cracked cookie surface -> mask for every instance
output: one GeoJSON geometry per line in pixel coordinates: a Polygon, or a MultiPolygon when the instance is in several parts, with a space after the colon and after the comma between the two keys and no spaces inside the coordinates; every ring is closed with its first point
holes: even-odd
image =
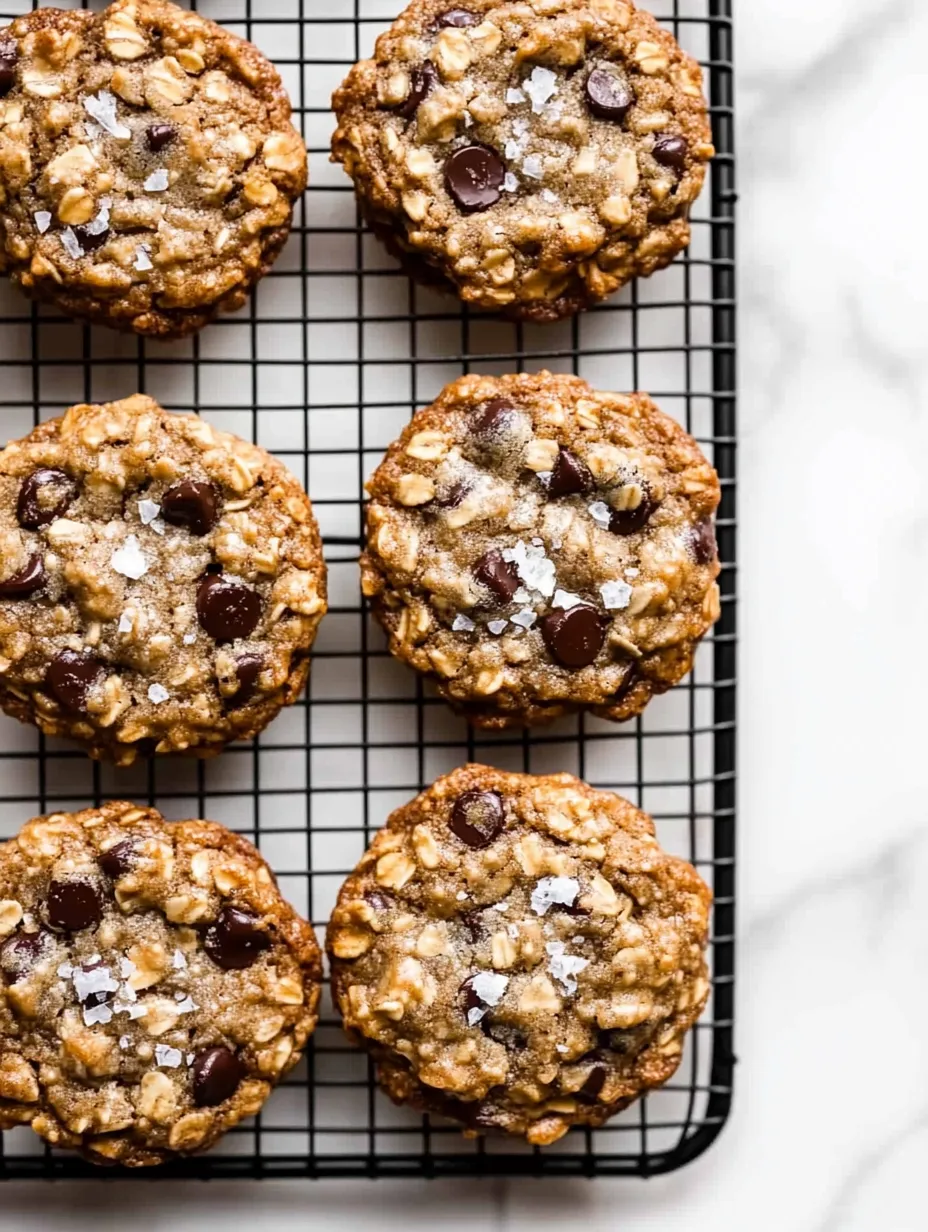
{"type": "Polygon", "coordinates": [[[691,669],[697,644],[719,615],[718,556],[712,519],[721,498],[717,476],[691,437],[645,395],[599,393],[577,377],[544,372],[500,377],[469,375],[449,385],[433,405],[417,413],[368,483],[367,548],[361,559],[363,589],[389,636],[391,653],[434,680],[441,695],[478,726],[494,728],[539,724],[581,709],[618,722],[641,712],[652,696],[673,686],[691,669]]]}
{"type": "Polygon", "coordinates": [[[652,17],[624,0],[475,0],[451,9],[445,0],[415,0],[377,42],[374,58],[357,63],[332,100],[339,124],[333,139],[333,157],[344,164],[372,226],[414,276],[446,285],[470,305],[521,319],[555,320],[593,305],[633,278],[665,267],[690,241],[689,209],[701,190],[713,148],[699,66],[652,17]]]}
{"type": "Polygon", "coordinates": [[[16,839],[0,846],[0,1128],[28,1125],[51,1144],[78,1149],[94,1162],[146,1166],[211,1146],[225,1131],[259,1110],[280,1078],[297,1063],[316,1022],[321,978],[320,952],[311,928],[280,897],[272,873],[252,844],[215,823],[195,820],[166,823],[158,812],[121,801],[73,814],[55,814],[29,821],[16,839]]]}
{"type": "Polygon", "coordinates": [[[321,541],[309,499],[290,472],[263,449],[223,432],[194,416],[166,413],[152,399],[140,395],[108,405],[78,405],[0,452],[0,707],[49,735],[76,738],[96,757],[130,764],[139,752],[215,754],[227,743],[254,736],[300,694],[309,674],[309,650],[326,606],[326,576],[321,541]]]}
{"type": "Polygon", "coordinates": [[[392,815],[340,892],[327,936],[336,1002],[350,1035],[374,1056],[381,1085],[396,1102],[455,1118],[471,1133],[506,1132],[543,1146],[560,1138],[572,1125],[600,1125],[646,1091],[667,1081],[679,1064],[685,1034],[701,1014],[710,991],[704,957],[711,892],[690,865],[660,850],[651,819],[617,795],[593,789],[567,773],[535,778],[474,765],[454,771],[392,815]]]}
{"type": "Polygon", "coordinates": [[[41,8],[0,29],[0,267],[28,294],[53,303],[66,314],[146,335],[176,338],[200,329],[219,312],[240,308],[252,286],[267,272],[288,237],[294,203],[306,189],[306,148],[290,121],[291,105],[276,69],[255,47],[201,16],[163,0],[120,0],[101,13],[41,8]]]}

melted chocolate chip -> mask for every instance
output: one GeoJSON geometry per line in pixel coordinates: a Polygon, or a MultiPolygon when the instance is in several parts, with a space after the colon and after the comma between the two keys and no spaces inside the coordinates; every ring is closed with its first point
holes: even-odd
{"type": "Polygon", "coordinates": [[[597,67],[589,75],[586,82],[585,91],[588,105],[593,114],[602,119],[618,122],[623,119],[634,103],[635,97],[628,83],[618,71],[605,67],[597,67]]]}
{"type": "Polygon", "coordinates": [[[0,98],[9,93],[16,83],[16,68],[18,60],[18,53],[16,41],[11,40],[0,40],[0,98]]]}
{"type": "Polygon", "coordinates": [[[52,468],[39,468],[26,478],[21,486],[17,502],[17,520],[25,529],[36,530],[51,523],[65,512],[76,495],[76,485],[63,470],[52,468]]]}
{"type": "Polygon", "coordinates": [[[555,610],[543,617],[540,624],[543,640],[553,658],[564,667],[575,669],[586,667],[594,662],[604,642],[606,624],[600,613],[594,608],[586,604],[581,604],[567,610],[555,610]]]}
{"type": "Polygon", "coordinates": [[[591,1070],[586,1080],[577,1093],[577,1097],[584,1101],[595,1102],[599,1096],[605,1084],[608,1074],[607,1069],[601,1065],[595,1065],[591,1070]]]}
{"type": "Polygon", "coordinates": [[[661,164],[681,173],[685,168],[688,144],[685,138],[675,135],[663,135],[656,140],[653,150],[653,156],[661,164]]]}
{"type": "Polygon", "coordinates": [[[79,714],[86,714],[88,694],[105,670],[102,662],[90,652],[76,652],[67,648],[58,653],[48,666],[45,677],[45,687],[66,710],[79,714]]]}
{"type": "Polygon", "coordinates": [[[21,570],[0,584],[0,598],[21,598],[29,596],[42,588],[46,581],[46,573],[41,555],[35,554],[21,570]]]}
{"type": "Polygon", "coordinates": [[[98,923],[102,917],[102,906],[96,888],[86,881],[74,880],[72,881],[53,881],[50,885],[47,902],[48,921],[53,927],[72,932],[83,930],[98,923]]]}
{"type": "Polygon", "coordinates": [[[478,1009],[487,1010],[487,1007],[477,994],[473,986],[474,976],[469,976],[461,985],[459,991],[463,997],[465,1016],[471,1009],[478,1009]]]}
{"type": "Polygon", "coordinates": [[[154,153],[160,152],[174,141],[177,135],[177,129],[171,123],[154,123],[146,131],[146,143],[150,151],[154,153]]]}
{"type": "Polygon", "coordinates": [[[610,516],[609,529],[612,533],[622,536],[630,535],[643,529],[659,505],[645,495],[636,508],[625,510],[612,510],[610,516]]]}
{"type": "Polygon", "coordinates": [[[465,9],[454,8],[441,13],[438,17],[438,26],[445,27],[465,28],[477,25],[480,19],[477,14],[465,9]]]}
{"type": "Polygon", "coordinates": [[[37,933],[19,933],[9,938],[0,945],[0,969],[9,984],[15,984],[30,974],[40,957],[48,932],[41,930],[37,933]]]}
{"type": "Polygon", "coordinates": [[[457,149],[445,163],[444,177],[447,190],[460,209],[467,213],[486,210],[499,200],[505,175],[505,165],[496,152],[485,145],[475,144],[457,149]]]}
{"type": "Polygon", "coordinates": [[[85,253],[95,251],[103,246],[110,236],[109,226],[96,232],[89,229],[89,224],[84,225],[74,225],[72,229],[85,253]]]}
{"type": "Polygon", "coordinates": [[[703,565],[708,564],[715,560],[718,552],[715,528],[711,519],[704,519],[691,528],[689,532],[689,545],[697,563],[703,565]]]}
{"type": "Polygon", "coordinates": [[[504,446],[506,437],[512,435],[518,423],[519,409],[506,399],[493,399],[487,403],[475,416],[470,425],[471,434],[481,448],[492,452],[504,446]]]}
{"type": "Polygon", "coordinates": [[[217,1046],[196,1055],[192,1064],[193,1086],[193,1101],[199,1107],[214,1107],[223,1103],[234,1095],[245,1075],[244,1067],[236,1055],[226,1047],[217,1046]]]}
{"type": "Polygon", "coordinates": [[[447,508],[455,508],[460,505],[472,489],[470,483],[464,480],[459,480],[454,483],[430,503],[430,507],[447,508]]]}
{"type": "Polygon", "coordinates": [[[426,60],[421,66],[412,71],[410,92],[406,99],[395,108],[399,115],[408,119],[413,117],[422,103],[432,91],[438,83],[439,79],[437,71],[431,61],[426,60]]]}
{"type": "Polygon", "coordinates": [[[175,484],[164,493],[161,503],[162,515],[165,521],[173,525],[185,527],[198,536],[206,535],[215,525],[218,519],[218,502],[216,493],[212,484],[188,479],[175,484]]]}
{"type": "Polygon", "coordinates": [[[395,901],[391,896],[376,888],[365,891],[364,898],[376,911],[387,911],[394,905],[395,901]]]}
{"type": "Polygon", "coordinates": [[[199,584],[196,603],[199,622],[205,631],[217,641],[226,642],[248,637],[258,625],[261,616],[262,602],[257,592],[238,582],[227,579],[224,575],[207,575],[199,584]]]}
{"type": "Polygon", "coordinates": [[[215,963],[225,970],[240,970],[250,967],[270,944],[268,934],[259,928],[255,917],[235,907],[224,907],[216,921],[206,932],[204,947],[215,963]]]}
{"type": "Polygon", "coordinates": [[[236,676],[239,683],[239,688],[233,699],[234,705],[239,706],[246,704],[253,696],[259,675],[264,666],[264,660],[260,655],[248,653],[239,657],[236,662],[236,676]]]}
{"type": "Polygon", "coordinates": [[[113,880],[120,878],[129,872],[135,863],[135,847],[132,839],[124,839],[99,856],[98,863],[105,874],[113,880]]]}
{"type": "Polygon", "coordinates": [[[593,477],[586,465],[571,451],[562,446],[559,450],[548,486],[548,496],[554,498],[569,495],[589,492],[593,486],[593,477]]]}
{"type": "Polygon", "coordinates": [[[482,848],[491,843],[503,828],[505,815],[501,796],[497,792],[472,790],[462,794],[454,803],[449,823],[450,830],[462,841],[472,848],[482,848]]]}
{"type": "Polygon", "coordinates": [[[490,549],[477,563],[473,571],[475,579],[487,588],[503,603],[508,602],[519,586],[519,578],[515,563],[505,561],[500,550],[490,549]]]}

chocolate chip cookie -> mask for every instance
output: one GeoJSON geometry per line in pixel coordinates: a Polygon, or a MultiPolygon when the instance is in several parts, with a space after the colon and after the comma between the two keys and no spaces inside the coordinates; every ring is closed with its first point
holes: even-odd
{"type": "Polygon", "coordinates": [[[196,820],[166,823],[157,811],[120,801],[72,814],[56,814],[29,821],[16,839],[0,846],[0,1129],[27,1124],[51,1144],[78,1149],[94,1162],[144,1166],[211,1146],[225,1131],[260,1110],[275,1084],[296,1062],[316,1023],[321,974],[320,952],[311,928],[281,898],[269,868],[250,842],[215,823],[196,820]]]}
{"type": "Polygon", "coordinates": [[[179,337],[199,329],[219,312],[237,309],[280,252],[290,229],[294,203],[305,190],[307,159],[303,141],[290,122],[291,106],[277,70],[255,47],[204,18],[164,0],[119,0],[101,13],[43,8],[22,16],[0,32],[0,268],[31,296],[50,301],[69,315],[156,337],[179,337]]]}
{"type": "Polygon", "coordinates": [[[214,428],[194,416],[169,414],[142,395],[102,406],[79,405],[0,452],[0,707],[49,735],[78,739],[92,756],[128,764],[141,752],[215,754],[228,742],[254,736],[301,693],[309,672],[309,651],[326,605],[326,578],[320,538],[309,500],[293,476],[263,449],[214,428]]]}
{"type": "Polygon", "coordinates": [[[339,122],[333,141],[333,158],[344,164],[371,225],[413,274],[456,291],[467,304],[518,319],[552,321],[592,306],[632,278],[664,268],[690,242],[689,209],[703,186],[707,163],[714,153],[699,66],[654,19],[627,0],[473,0],[450,9],[446,0],[415,0],[376,44],[374,58],[357,63],[332,100],[339,122]]]}
{"type": "Polygon", "coordinates": [[[367,549],[361,560],[363,589],[389,636],[391,653],[434,679],[441,694],[475,724],[489,729],[541,723],[586,708],[607,719],[623,720],[641,712],[653,695],[667,690],[691,669],[696,645],[719,615],[718,558],[712,517],[721,499],[717,477],[692,438],[645,395],[599,394],[579,378],[544,372],[500,377],[469,375],[448,386],[433,405],[416,414],[368,484],[367,549]]]}
{"type": "Polygon", "coordinates": [[[558,1140],[572,1125],[596,1126],[672,1075],[681,1058],[684,1037],[706,1004],[709,988],[704,960],[711,893],[690,865],[661,851],[651,819],[615,794],[595,790],[566,773],[537,778],[473,765],[454,771],[392,815],[342,889],[327,933],[335,998],[350,1035],[373,1055],[382,1087],[397,1102],[457,1119],[472,1133],[503,1131],[542,1146],[558,1140]]]}

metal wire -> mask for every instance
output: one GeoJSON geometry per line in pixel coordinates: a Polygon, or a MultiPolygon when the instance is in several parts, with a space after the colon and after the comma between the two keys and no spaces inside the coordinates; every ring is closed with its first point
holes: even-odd
{"type": "MultiPolygon", "coordinates": [[[[630,288],[601,309],[555,327],[510,326],[471,315],[454,301],[410,284],[359,223],[346,178],[327,163],[330,91],[400,7],[396,0],[327,0],[323,16],[317,0],[201,0],[192,6],[252,39],[279,63],[311,150],[312,182],[284,256],[242,313],[213,325],[194,341],[166,346],[113,335],[28,305],[7,288],[0,291],[0,436],[14,438],[79,399],[101,401],[147,391],[171,409],[192,410],[275,451],[308,484],[325,537],[332,605],[317,644],[309,700],[293,708],[252,745],[235,747],[213,762],[153,762],[118,772],[7,720],[0,722],[0,837],[12,835],[31,814],[125,795],[155,804],[169,817],[210,816],[253,837],[277,871],[282,890],[322,931],[340,883],[387,814],[437,775],[468,759],[539,773],[565,769],[624,794],[653,814],[663,844],[692,860],[715,890],[711,948],[714,993],[673,1081],[598,1131],[578,1130],[544,1151],[495,1140],[467,1141],[447,1123],[394,1108],[376,1089],[366,1060],[348,1047],[328,1003],[308,1056],[254,1122],[235,1130],[215,1152],[156,1172],[197,1178],[497,1175],[653,1175],[677,1169],[709,1147],[727,1119],[731,1101],[734,955],[736,611],[736,445],[732,0],[662,0],[658,15],[705,67],[718,153],[707,190],[693,212],[693,248],[669,270],[630,288]],[[390,655],[361,603],[357,581],[363,483],[407,415],[463,372],[545,368],[576,372],[604,388],[646,388],[699,439],[721,475],[722,618],[700,651],[694,676],[620,729],[596,720],[566,720],[542,732],[495,737],[470,730],[390,655]]],[[[25,1128],[0,1136],[0,1179],[117,1176],[45,1147],[25,1128]]],[[[14,16],[26,6],[0,0],[0,19],[14,16]]]]}

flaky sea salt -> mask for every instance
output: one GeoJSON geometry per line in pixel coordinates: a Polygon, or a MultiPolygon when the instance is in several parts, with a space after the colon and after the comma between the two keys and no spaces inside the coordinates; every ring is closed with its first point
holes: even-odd
{"type": "Polygon", "coordinates": [[[144,1005],[117,1000],[112,1003],[112,1007],[114,1014],[127,1014],[130,1020],[135,1020],[144,1017],[148,1011],[144,1005]]]}
{"type": "Polygon", "coordinates": [[[519,184],[517,177],[511,172],[506,172],[503,182],[503,190],[510,193],[517,191],[519,184]]]}
{"type": "Polygon", "coordinates": [[[65,961],[57,969],[56,974],[63,979],[70,979],[73,972],[73,967],[69,962],[65,961]]]}
{"type": "Polygon", "coordinates": [[[119,1048],[124,1051],[130,1047],[131,1043],[129,1036],[124,1035],[119,1038],[119,1048]]]}
{"type": "Polygon", "coordinates": [[[620,580],[603,582],[600,587],[600,591],[604,605],[609,610],[621,610],[628,607],[632,593],[632,587],[625,582],[620,580]]]}
{"type": "Polygon", "coordinates": [[[169,177],[167,169],[158,169],[151,174],[145,181],[143,186],[146,192],[152,193],[165,191],[169,185],[169,177]]]}
{"type": "Polygon", "coordinates": [[[134,268],[140,272],[146,272],[153,269],[153,264],[151,260],[151,248],[146,244],[141,244],[137,247],[134,268]]]}
{"type": "Polygon", "coordinates": [[[47,211],[35,211],[34,218],[37,229],[40,234],[44,234],[48,231],[52,221],[52,214],[47,211]]]}
{"type": "Polygon", "coordinates": [[[504,155],[508,160],[513,161],[517,160],[521,154],[521,146],[517,141],[510,139],[505,143],[504,150],[504,155]]]}
{"type": "Polygon", "coordinates": [[[556,1051],[561,1054],[565,1054],[569,1051],[567,1046],[562,1044],[555,1044],[556,1051]]]}
{"type": "Polygon", "coordinates": [[[76,996],[83,1002],[94,995],[117,991],[119,984],[112,976],[108,967],[104,966],[97,967],[87,970],[81,965],[73,968],[71,977],[76,996]]]}
{"type": "Polygon", "coordinates": [[[457,893],[456,897],[457,901],[466,901],[469,895],[463,890],[457,893]]]}
{"type": "Polygon", "coordinates": [[[509,622],[505,619],[489,621],[487,627],[490,632],[497,636],[501,635],[506,629],[509,622]]]}
{"type": "Polygon", "coordinates": [[[170,695],[167,689],[159,683],[154,683],[149,686],[147,693],[150,700],[155,704],[159,704],[164,702],[169,699],[170,695]]]}
{"type": "Polygon", "coordinates": [[[161,511],[161,507],[158,503],[146,498],[138,502],[138,510],[140,519],[143,525],[148,526],[158,517],[161,511]]]}
{"type": "Polygon", "coordinates": [[[182,1052],[175,1048],[165,1045],[155,1045],[155,1058],[157,1066],[165,1068],[177,1068],[183,1064],[184,1058],[182,1052]]]}
{"type": "Polygon", "coordinates": [[[556,585],[556,573],[554,563],[547,557],[543,546],[528,545],[520,540],[511,548],[504,549],[502,553],[504,561],[515,563],[519,578],[529,589],[537,591],[546,597],[553,595],[556,585]]]}
{"type": "Polygon", "coordinates": [[[113,1017],[113,1012],[110,1006],[106,1004],[93,1005],[83,1009],[83,1020],[85,1024],[89,1026],[97,1024],[105,1025],[111,1022],[113,1017]]]}
{"type": "Polygon", "coordinates": [[[452,630],[456,632],[465,631],[470,632],[475,629],[475,622],[463,613],[458,613],[455,617],[452,623],[452,630]]]}
{"type": "Polygon", "coordinates": [[[129,612],[123,612],[120,616],[117,628],[117,633],[127,633],[131,631],[133,627],[133,618],[129,612]]]}
{"type": "Polygon", "coordinates": [[[549,876],[539,879],[531,896],[531,905],[536,914],[544,916],[552,905],[558,904],[572,906],[579,892],[579,883],[577,879],[564,876],[549,876]]]}
{"type": "Polygon", "coordinates": [[[589,965],[589,960],[579,956],[570,955],[565,952],[565,946],[563,942],[554,941],[546,943],[546,951],[550,957],[548,969],[553,978],[558,982],[566,993],[571,994],[576,992],[578,986],[575,976],[589,965]]]}
{"type": "Polygon", "coordinates": [[[510,105],[517,105],[527,101],[527,97],[523,90],[509,86],[506,93],[506,103],[510,105]]]}
{"type": "Polygon", "coordinates": [[[191,997],[187,995],[180,1000],[176,1006],[178,1014],[182,1015],[194,1012],[199,1008],[193,1001],[191,997]]]}
{"type": "Polygon", "coordinates": [[[562,589],[556,589],[552,602],[552,607],[568,610],[583,603],[582,597],[562,589]]]}
{"type": "Polygon", "coordinates": [[[544,174],[542,160],[540,156],[536,155],[529,155],[523,160],[522,167],[524,174],[530,178],[537,180],[541,180],[544,174]]]}
{"type": "Polygon", "coordinates": [[[526,95],[531,99],[533,112],[540,114],[550,99],[558,92],[558,77],[552,70],[540,65],[535,67],[530,75],[523,83],[523,89],[526,95]]]}
{"type": "Polygon", "coordinates": [[[75,260],[79,259],[84,255],[84,251],[74,232],[70,227],[67,227],[61,232],[60,237],[62,245],[69,255],[75,260]]]}
{"type": "Polygon", "coordinates": [[[136,536],[130,534],[126,539],[122,547],[118,549],[112,554],[110,563],[112,568],[118,573],[133,580],[138,580],[148,572],[148,565],[144,555],[141,550],[136,536]]]}
{"type": "Polygon", "coordinates": [[[108,91],[102,89],[98,94],[85,96],[83,100],[83,105],[88,114],[107,132],[118,139],[131,139],[132,134],[129,128],[117,120],[117,102],[116,97],[108,91]]]}
{"type": "MultiPolygon", "coordinates": [[[[492,1007],[498,1005],[504,996],[509,983],[509,978],[498,973],[490,972],[479,972],[469,980],[468,986],[485,1007],[492,1007]]],[[[468,1010],[468,1024],[473,1026],[485,1016],[487,1009],[477,1007],[473,1007],[468,1010]]]]}
{"type": "Polygon", "coordinates": [[[94,219],[87,223],[85,228],[88,235],[95,236],[102,235],[109,229],[110,219],[110,208],[113,202],[108,198],[101,199],[100,209],[94,219]]]}
{"type": "Polygon", "coordinates": [[[190,631],[184,635],[183,639],[184,645],[191,645],[195,643],[197,638],[197,635],[195,631],[190,631]]]}
{"type": "Polygon", "coordinates": [[[638,568],[634,567],[628,567],[625,571],[626,577],[633,578],[637,578],[640,572],[638,568]]]}
{"type": "Polygon", "coordinates": [[[523,629],[527,630],[533,626],[536,621],[537,617],[535,612],[529,609],[522,609],[510,617],[511,622],[523,629]]]}
{"type": "Polygon", "coordinates": [[[124,980],[129,979],[136,973],[137,969],[136,964],[126,956],[120,957],[120,975],[124,980]]]}
{"type": "Polygon", "coordinates": [[[608,529],[610,523],[611,513],[609,507],[602,501],[598,501],[590,504],[588,508],[591,516],[598,526],[604,529],[608,529]]]}
{"type": "Polygon", "coordinates": [[[187,968],[188,964],[185,956],[179,949],[175,949],[172,958],[172,967],[176,970],[183,970],[187,968]]]}
{"type": "Polygon", "coordinates": [[[541,198],[546,202],[552,204],[558,204],[560,199],[558,197],[550,188],[543,188],[540,194],[541,198]]]}

